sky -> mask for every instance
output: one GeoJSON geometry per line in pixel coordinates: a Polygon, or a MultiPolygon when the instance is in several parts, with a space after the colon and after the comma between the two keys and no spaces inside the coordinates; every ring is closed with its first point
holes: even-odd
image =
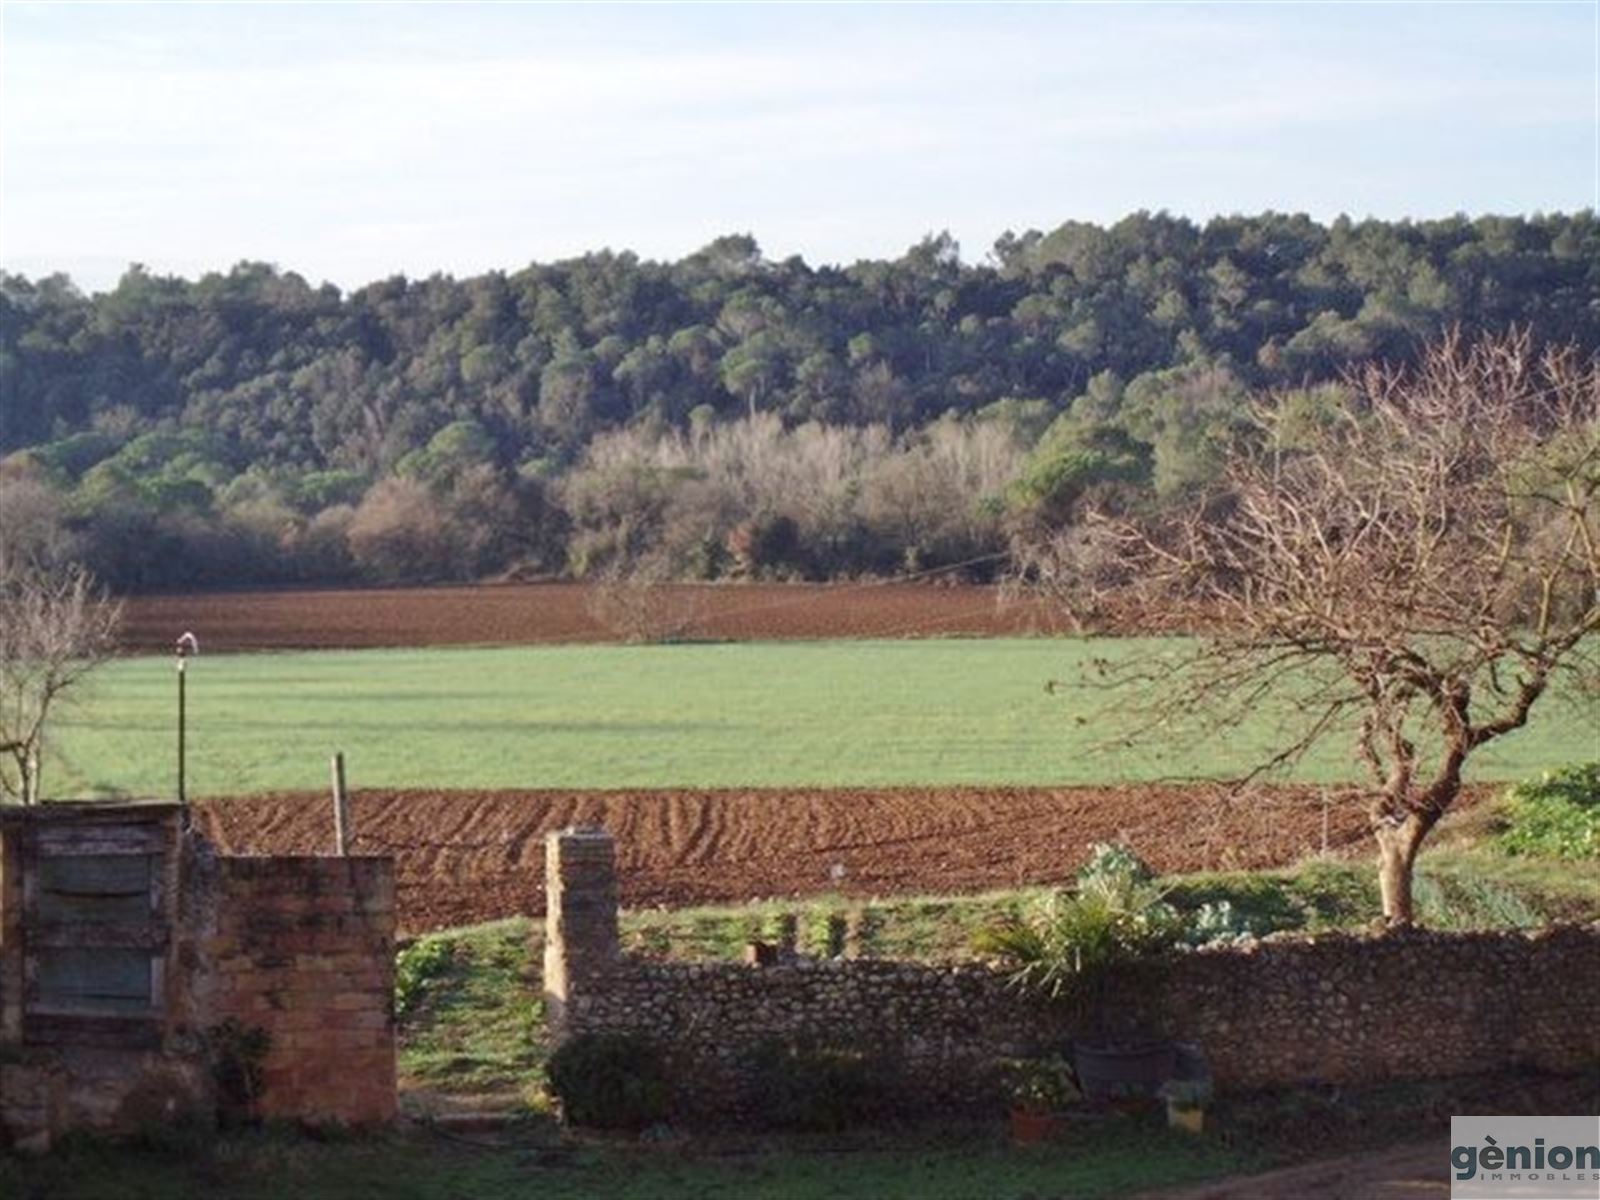
{"type": "Polygon", "coordinates": [[[32,4],[0,3],[0,265],[34,276],[63,270],[89,291],[110,287],[130,262],[189,276],[257,259],[347,288],[392,275],[471,274],[610,248],[675,259],[728,232],[754,233],[768,257],[839,263],[898,255],[928,232],[951,231],[968,261],[982,260],[999,234],[1081,220],[1107,223],[1141,208],[1204,217],[1269,210],[1396,219],[1600,208],[1600,2],[1426,3],[698,4],[32,4]]]}

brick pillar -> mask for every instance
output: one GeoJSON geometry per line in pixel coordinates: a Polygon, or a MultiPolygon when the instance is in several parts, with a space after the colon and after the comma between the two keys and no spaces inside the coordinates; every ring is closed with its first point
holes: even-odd
{"type": "Polygon", "coordinates": [[[544,986],[547,1026],[556,1039],[564,1036],[567,1008],[597,970],[602,970],[618,956],[617,888],[615,846],[612,836],[599,827],[570,827],[546,835],[546,938],[544,954],[544,986]]]}

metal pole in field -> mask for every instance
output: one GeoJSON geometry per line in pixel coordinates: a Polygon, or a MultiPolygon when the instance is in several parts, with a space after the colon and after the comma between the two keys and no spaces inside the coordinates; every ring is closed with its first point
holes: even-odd
{"type": "Polygon", "coordinates": [[[348,845],[353,833],[350,824],[345,778],[344,758],[342,752],[336,752],[331,761],[336,852],[341,858],[348,855],[348,845]]]}
{"type": "Polygon", "coordinates": [[[177,797],[180,804],[186,803],[186,664],[189,654],[198,654],[198,643],[194,633],[186,631],[176,641],[178,693],[177,751],[177,797]]]}

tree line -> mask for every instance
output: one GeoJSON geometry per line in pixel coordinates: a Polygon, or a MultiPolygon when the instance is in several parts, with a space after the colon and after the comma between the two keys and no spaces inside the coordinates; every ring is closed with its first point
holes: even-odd
{"type": "Polygon", "coordinates": [[[289,581],[466,579],[507,573],[593,575],[640,565],[677,577],[838,577],[986,561],[1031,523],[1060,528],[1087,496],[1171,497],[1210,478],[1248,396],[1270,390],[1314,414],[1355,364],[1408,361],[1443,331],[1528,327],[1543,341],[1600,347],[1600,234],[1591,211],[1567,215],[1383,223],[1269,214],[1196,222],[1140,212],[1106,228],[1078,222],[1001,238],[982,263],[964,263],[949,235],[928,236],[897,259],[834,267],[767,259],[750,236],[727,236],[672,264],[609,251],[465,279],[395,277],[348,293],[257,262],[190,282],[131,267],[111,291],[85,296],[64,277],[0,276],[0,496],[13,549],[86,564],[117,590],[289,581]]]}

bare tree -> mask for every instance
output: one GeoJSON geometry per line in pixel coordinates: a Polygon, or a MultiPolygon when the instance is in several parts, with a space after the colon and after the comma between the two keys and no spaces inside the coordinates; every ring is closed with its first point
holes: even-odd
{"type": "Polygon", "coordinates": [[[83,567],[48,568],[11,562],[0,575],[0,795],[13,802],[36,803],[40,795],[40,758],[47,722],[57,703],[113,652],[121,605],[107,597],[83,567]]]}
{"type": "Polygon", "coordinates": [[[1306,406],[1279,398],[1257,404],[1214,485],[1200,499],[1152,517],[1094,513],[1070,553],[1093,570],[1073,582],[1079,604],[1134,598],[1149,613],[1173,607],[1197,615],[1205,635],[1183,660],[1112,668],[1113,681],[1159,683],[1141,731],[1156,732],[1183,714],[1201,713],[1217,727],[1236,726],[1271,697],[1295,714],[1283,744],[1250,775],[1291,763],[1329,735],[1350,735],[1371,787],[1362,792],[1378,848],[1383,914],[1392,925],[1413,921],[1412,874],[1421,844],[1459,795],[1464,765],[1478,748],[1519,728],[1562,672],[1593,673],[1593,637],[1600,629],[1600,371],[1571,348],[1536,351],[1526,333],[1468,342],[1455,333],[1428,351],[1415,369],[1371,367],[1349,378],[1345,396],[1306,406]]]}
{"type": "Polygon", "coordinates": [[[589,612],[601,626],[630,643],[663,643],[686,639],[703,623],[705,607],[702,594],[692,586],[673,583],[665,561],[655,556],[629,564],[615,563],[595,582],[588,603],[589,612]]]}
{"type": "Polygon", "coordinates": [[[55,566],[69,561],[81,553],[80,539],[70,531],[61,494],[48,483],[37,469],[0,459],[0,512],[4,521],[4,532],[0,539],[0,578],[16,567],[31,563],[55,566]]]}

